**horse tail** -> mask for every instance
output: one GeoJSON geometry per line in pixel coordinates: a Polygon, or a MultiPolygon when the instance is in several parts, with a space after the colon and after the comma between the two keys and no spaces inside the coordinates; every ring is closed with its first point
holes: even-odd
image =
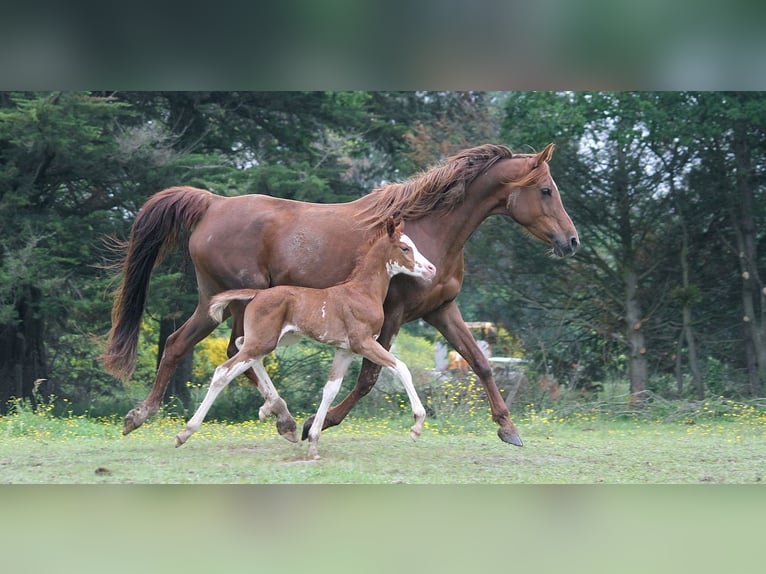
{"type": "Polygon", "coordinates": [[[128,250],[120,264],[123,276],[122,283],[116,294],[112,310],[112,325],[106,350],[102,357],[105,370],[121,380],[128,380],[135,370],[139,330],[149,282],[152,271],[172,248],[178,245],[195,224],[199,222],[216,196],[205,190],[189,187],[171,187],[155,194],[147,201],[138,213],[131,229],[129,240],[119,246],[128,250]]]}
{"type": "Polygon", "coordinates": [[[209,314],[215,321],[220,323],[223,319],[223,315],[224,309],[228,306],[231,301],[238,300],[251,300],[261,291],[257,289],[239,289],[235,290],[224,291],[212,297],[209,306],[209,314]]]}

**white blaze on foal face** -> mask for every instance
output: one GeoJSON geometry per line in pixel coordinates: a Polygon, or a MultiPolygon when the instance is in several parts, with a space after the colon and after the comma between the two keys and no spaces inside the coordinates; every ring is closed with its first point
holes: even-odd
{"type": "Polygon", "coordinates": [[[399,242],[403,253],[410,253],[414,262],[407,261],[407,265],[402,264],[400,261],[389,260],[386,264],[386,268],[390,277],[400,273],[422,278],[430,281],[434,276],[436,272],[435,268],[427,258],[421,254],[412,240],[407,235],[401,234],[399,242]]]}

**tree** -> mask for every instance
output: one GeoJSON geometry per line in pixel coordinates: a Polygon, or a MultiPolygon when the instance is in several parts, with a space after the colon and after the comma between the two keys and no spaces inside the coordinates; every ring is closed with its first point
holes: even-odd
{"type": "MultiPolygon", "coordinates": [[[[507,106],[506,133],[508,138],[556,141],[563,153],[557,154],[554,174],[564,194],[564,201],[581,233],[583,248],[573,261],[566,263],[566,271],[555,275],[553,281],[546,280],[546,303],[536,303],[542,309],[566,309],[565,315],[557,313],[559,325],[571,325],[567,332],[584,346],[591,361],[599,355],[592,350],[615,343],[622,345],[626,356],[631,393],[637,398],[647,387],[651,352],[647,333],[661,323],[656,315],[666,297],[667,287],[658,273],[669,254],[661,246],[671,222],[668,207],[668,195],[673,171],[665,169],[674,139],[649,131],[659,125],[662,106],[657,94],[621,93],[600,93],[560,94],[510,96],[507,106]]],[[[539,302],[543,297],[526,295],[527,299],[539,302]]],[[[654,352],[654,360],[659,362],[661,353],[654,352]]],[[[530,265],[534,269],[540,269],[540,262],[530,265]]]]}
{"type": "Polygon", "coordinates": [[[704,93],[696,96],[700,127],[698,137],[699,163],[695,168],[695,184],[697,189],[703,192],[707,189],[716,199],[716,211],[723,215],[717,231],[717,239],[726,247],[719,261],[728,262],[725,273],[720,273],[718,300],[721,301],[723,292],[732,309],[739,309],[739,314],[732,317],[740,327],[742,343],[735,347],[744,350],[744,363],[747,379],[746,395],[761,396],[766,378],[766,294],[760,270],[764,264],[762,245],[766,237],[763,232],[766,213],[763,208],[764,182],[762,168],[766,159],[766,147],[763,142],[766,129],[766,99],[762,93],[704,93]],[[732,280],[720,285],[720,280],[733,278],[735,273],[739,275],[740,287],[738,295],[731,290],[732,280]]]}
{"type": "MultiPolygon", "coordinates": [[[[12,398],[30,397],[36,381],[50,379],[47,341],[54,340],[65,326],[71,309],[83,298],[83,282],[97,274],[91,265],[99,256],[99,248],[88,239],[112,231],[117,213],[109,210],[121,193],[119,171],[112,168],[118,150],[112,135],[116,120],[126,112],[120,105],[110,99],[83,94],[54,93],[50,94],[3,94],[0,98],[0,224],[4,230],[0,257],[0,410],[12,398]]],[[[57,381],[49,381],[40,389],[46,393],[56,390],[57,381]]]]}
{"type": "Polygon", "coordinates": [[[531,255],[524,243],[516,243],[507,267],[512,301],[540,336],[552,336],[546,325],[557,326],[558,341],[566,341],[567,352],[582,356],[583,349],[604,348],[600,363],[607,365],[624,351],[634,394],[652,384],[649,375],[675,371],[677,394],[683,395],[687,367],[695,394],[700,398],[707,392],[761,394],[763,375],[764,295],[760,269],[763,264],[763,186],[764,97],[760,94],[681,93],[544,93],[510,94],[506,103],[505,138],[514,141],[557,141],[553,170],[566,205],[581,233],[583,248],[562,273],[550,273],[551,263],[531,255]],[[734,376],[705,378],[705,363],[743,366],[748,374],[747,387],[738,387],[734,376]],[[742,287],[738,294],[734,287],[738,275],[742,287]]]}

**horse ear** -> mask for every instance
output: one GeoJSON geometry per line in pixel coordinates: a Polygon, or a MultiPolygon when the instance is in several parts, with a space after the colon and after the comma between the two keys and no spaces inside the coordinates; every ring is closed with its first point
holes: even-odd
{"type": "Polygon", "coordinates": [[[538,153],[535,162],[535,168],[539,165],[544,162],[548,162],[551,158],[556,145],[550,142],[542,151],[538,153]]]}
{"type": "Polygon", "coordinates": [[[386,227],[387,233],[389,237],[393,237],[395,232],[396,232],[396,226],[393,217],[389,217],[386,221],[386,227]]]}

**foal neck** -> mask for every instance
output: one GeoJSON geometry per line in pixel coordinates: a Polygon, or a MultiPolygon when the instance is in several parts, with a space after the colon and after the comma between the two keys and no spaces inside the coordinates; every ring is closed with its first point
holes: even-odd
{"type": "Polygon", "coordinates": [[[348,283],[360,284],[360,291],[380,298],[381,302],[385,298],[391,278],[386,266],[389,256],[391,244],[389,238],[385,235],[376,239],[368,251],[360,257],[354,270],[350,276],[348,283]]]}

